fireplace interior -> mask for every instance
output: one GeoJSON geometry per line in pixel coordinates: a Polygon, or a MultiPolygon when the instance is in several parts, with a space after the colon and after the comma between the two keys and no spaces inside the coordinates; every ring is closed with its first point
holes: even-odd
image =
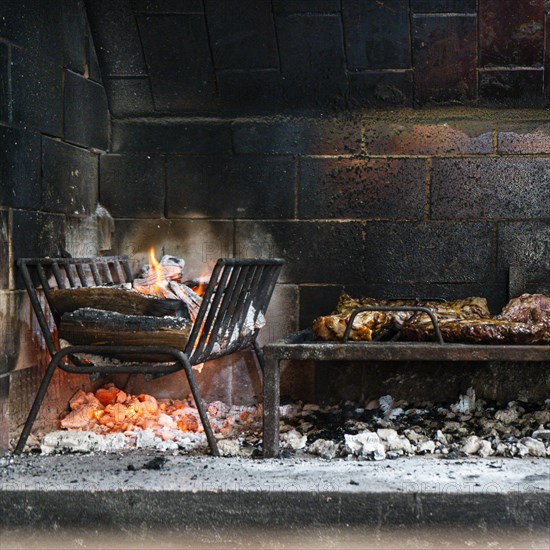
{"type": "MultiPolygon", "coordinates": [[[[487,297],[491,312],[497,314],[509,299],[509,274],[520,267],[526,292],[550,295],[550,6],[543,0],[211,0],[23,0],[1,4],[0,14],[0,449],[7,452],[18,438],[50,358],[16,261],[21,258],[127,256],[133,277],[149,262],[150,252],[184,259],[187,278],[209,277],[219,258],[281,258],[285,260],[259,340],[262,345],[311,326],[316,317],[329,314],[343,289],[352,296],[445,298],[487,297]]],[[[426,401],[454,403],[471,391],[491,409],[514,401],[534,418],[525,422],[529,429],[546,428],[550,360],[545,363],[368,362],[352,361],[335,371],[327,362],[284,362],[281,372],[282,416],[288,419],[286,449],[303,449],[297,411],[311,424],[322,418],[324,438],[346,419],[371,422],[359,415],[384,406],[386,396],[407,411],[426,401]]],[[[182,372],[146,381],[142,374],[96,379],[57,370],[36,423],[37,434],[53,430],[78,389],[85,393],[110,390],[113,397],[149,395],[158,400],[186,400],[190,392],[182,372]]],[[[204,400],[259,420],[263,379],[253,352],[243,351],[207,363],[195,374],[204,400]]]]}

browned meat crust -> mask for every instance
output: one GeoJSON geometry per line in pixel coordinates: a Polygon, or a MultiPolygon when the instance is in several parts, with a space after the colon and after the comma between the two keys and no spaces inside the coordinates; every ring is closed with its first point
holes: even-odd
{"type": "Polygon", "coordinates": [[[509,301],[497,318],[503,320],[526,323],[535,322],[550,321],[550,297],[543,294],[524,294],[509,301]]]}

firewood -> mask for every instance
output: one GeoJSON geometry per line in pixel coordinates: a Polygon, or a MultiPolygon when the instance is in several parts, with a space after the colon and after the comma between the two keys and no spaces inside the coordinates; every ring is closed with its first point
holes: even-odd
{"type": "Polygon", "coordinates": [[[188,307],[191,318],[194,322],[196,318],[202,302],[202,298],[186,285],[178,283],[174,281],[169,281],[169,287],[170,289],[176,297],[185,303],[188,307]]]}
{"type": "MultiPolygon", "coordinates": [[[[192,324],[189,320],[180,318],[126,315],[110,311],[106,311],[88,308],[84,308],[62,315],[59,331],[59,336],[74,345],[88,344],[97,345],[145,345],[168,346],[183,350],[187,342],[192,324]]],[[[113,355],[122,358],[120,354],[113,355]]]]}
{"type": "Polygon", "coordinates": [[[116,312],[128,315],[164,316],[169,315],[179,317],[188,317],[185,305],[172,293],[172,299],[160,298],[150,295],[143,294],[135,290],[127,289],[123,287],[89,287],[87,288],[55,289],[50,291],[50,297],[53,307],[60,315],[78,310],[86,307],[116,312]]]}

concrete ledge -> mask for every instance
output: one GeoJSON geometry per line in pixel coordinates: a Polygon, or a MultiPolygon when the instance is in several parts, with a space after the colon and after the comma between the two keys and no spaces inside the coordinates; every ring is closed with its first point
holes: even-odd
{"type": "Polygon", "coordinates": [[[507,460],[469,460],[454,461],[435,458],[405,459],[382,463],[349,461],[220,459],[171,456],[160,470],[151,470],[144,467],[154,456],[141,453],[123,455],[89,456],[24,457],[0,468],[0,526],[7,527],[55,525],[63,527],[97,525],[115,527],[140,526],[182,528],[209,526],[311,526],[458,525],[473,526],[494,525],[511,526],[544,525],[550,505],[550,463],[547,459],[507,460]]]}

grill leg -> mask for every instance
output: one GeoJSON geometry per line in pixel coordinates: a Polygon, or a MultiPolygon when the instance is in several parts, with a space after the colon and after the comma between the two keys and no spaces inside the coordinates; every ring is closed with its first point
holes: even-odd
{"type": "Polygon", "coordinates": [[[253,343],[253,348],[255,352],[257,359],[261,369],[262,373],[263,374],[265,370],[265,360],[262,349],[256,339],[253,343]]]}
{"type": "Polygon", "coordinates": [[[200,393],[199,389],[192,371],[192,366],[187,357],[182,355],[180,361],[183,363],[188,380],[199,414],[207,439],[212,456],[219,456],[219,452],[216,439],[213,433],[200,393]]]}
{"type": "Polygon", "coordinates": [[[56,354],[50,362],[45,373],[34,401],[15,449],[14,454],[21,454],[24,448],[33,426],[45,396],[54,372],[58,365],[59,358],[56,354]]]}
{"type": "Polygon", "coordinates": [[[279,359],[268,356],[265,365],[263,381],[263,454],[264,458],[272,458],[279,456],[279,415],[280,393],[280,363],[279,359]]]}

